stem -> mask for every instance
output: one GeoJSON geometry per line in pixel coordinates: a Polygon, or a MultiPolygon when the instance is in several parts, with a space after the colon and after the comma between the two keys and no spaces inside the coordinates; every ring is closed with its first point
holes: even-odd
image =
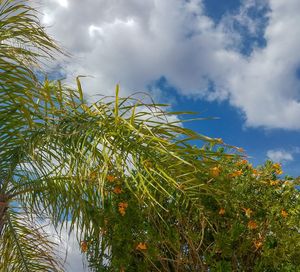
{"type": "Polygon", "coordinates": [[[7,203],[3,201],[2,200],[0,195],[0,237],[2,234],[2,230],[4,226],[5,216],[5,215],[7,208],[7,203]]]}
{"type": "Polygon", "coordinates": [[[8,202],[7,204],[8,197],[6,195],[0,194],[0,236],[2,235],[2,231],[4,226],[5,220],[5,216],[8,206],[8,202]]]}

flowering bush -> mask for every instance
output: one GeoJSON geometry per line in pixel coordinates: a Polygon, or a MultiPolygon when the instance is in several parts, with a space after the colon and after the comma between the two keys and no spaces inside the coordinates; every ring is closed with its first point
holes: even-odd
{"type": "Polygon", "coordinates": [[[213,186],[223,192],[212,200],[213,204],[206,204],[206,214],[211,224],[205,231],[206,237],[211,237],[206,241],[204,259],[212,270],[221,271],[298,271],[300,267],[299,257],[300,241],[299,225],[300,213],[299,191],[294,187],[299,181],[288,178],[280,178],[282,171],[279,164],[268,161],[262,166],[255,169],[246,161],[235,157],[218,162],[222,168],[220,175],[213,180],[213,186]]]}
{"type": "MultiPolygon", "coordinates": [[[[103,251],[96,253],[93,249],[93,241],[88,241],[89,247],[87,254],[96,271],[131,271],[297,271],[300,267],[300,245],[299,222],[300,216],[299,193],[294,187],[299,182],[288,177],[284,178],[278,177],[282,174],[281,165],[268,161],[262,166],[255,168],[241,155],[227,155],[222,147],[210,158],[194,157],[194,165],[198,168],[193,179],[182,184],[178,178],[178,189],[169,192],[170,198],[156,196],[162,205],[147,205],[143,200],[143,195],[135,195],[115,174],[114,178],[109,176],[106,191],[110,200],[101,215],[102,221],[100,228],[101,237],[100,241],[103,245],[103,251]],[[196,191],[192,188],[191,183],[195,185],[196,191]]],[[[143,163],[143,171],[151,173],[151,168],[160,167],[160,162],[143,163]]],[[[176,171],[171,166],[169,170],[176,171]]]]}

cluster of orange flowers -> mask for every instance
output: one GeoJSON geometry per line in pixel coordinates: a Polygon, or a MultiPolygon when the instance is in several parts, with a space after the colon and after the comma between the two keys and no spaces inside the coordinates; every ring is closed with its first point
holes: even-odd
{"type": "MultiPolygon", "coordinates": [[[[126,210],[128,206],[128,203],[126,202],[120,202],[118,205],[118,209],[119,213],[123,216],[126,214],[126,210]]],[[[113,193],[117,194],[121,194],[123,191],[121,187],[117,185],[116,185],[113,190],[113,193]]],[[[117,178],[115,176],[111,175],[107,175],[107,180],[110,182],[114,182],[117,178]]]]}
{"type": "Polygon", "coordinates": [[[273,167],[274,169],[276,174],[279,175],[283,174],[283,172],[281,168],[281,164],[277,163],[275,163],[274,165],[273,163],[273,167]]]}
{"type": "MultiPolygon", "coordinates": [[[[263,239],[259,233],[259,239],[254,240],[253,244],[255,248],[256,251],[261,249],[263,246],[263,239]]],[[[249,220],[247,225],[248,229],[253,230],[257,229],[258,228],[258,224],[253,220],[249,220]]],[[[244,211],[246,216],[249,218],[252,216],[250,215],[254,212],[249,208],[242,208],[244,211]]],[[[282,209],[281,211],[281,215],[284,219],[285,218],[288,216],[288,212],[286,210],[282,209]]],[[[223,216],[225,214],[225,210],[224,208],[220,208],[219,213],[219,215],[223,216]]]]}
{"type": "Polygon", "coordinates": [[[243,174],[242,170],[237,170],[232,173],[228,175],[230,176],[228,177],[233,178],[238,177],[242,175],[243,174]]]}
{"type": "MultiPolygon", "coordinates": [[[[255,221],[251,220],[250,220],[248,224],[248,228],[250,229],[254,229],[257,228],[257,225],[255,221]]],[[[241,208],[244,210],[246,217],[250,218],[252,213],[254,212],[249,208],[241,208]]],[[[288,212],[286,210],[282,209],[281,212],[281,216],[285,218],[288,216],[288,212]]],[[[218,214],[222,216],[223,215],[225,214],[225,208],[221,207],[223,208],[220,208],[218,214]]]]}
{"type": "Polygon", "coordinates": [[[248,163],[248,161],[244,159],[242,160],[241,160],[237,162],[236,161],[236,166],[238,166],[247,165],[248,163]]]}
{"type": "Polygon", "coordinates": [[[128,203],[126,202],[120,202],[118,205],[118,210],[121,215],[124,216],[126,212],[127,206],[128,208],[128,203]]]}
{"type": "Polygon", "coordinates": [[[80,245],[82,252],[85,252],[83,253],[87,252],[88,248],[88,244],[87,241],[81,241],[80,245]]]}
{"type": "MultiPolygon", "coordinates": [[[[215,167],[210,168],[210,175],[215,178],[216,177],[218,177],[221,173],[221,168],[219,166],[215,166],[215,167]]],[[[243,171],[241,170],[236,170],[227,176],[230,178],[233,178],[241,176],[243,173],[243,171]]],[[[242,160],[238,162],[235,164],[239,166],[244,165],[245,165],[249,162],[246,160],[242,160]]],[[[257,173],[257,170],[253,169],[255,170],[252,171],[257,173]]]]}

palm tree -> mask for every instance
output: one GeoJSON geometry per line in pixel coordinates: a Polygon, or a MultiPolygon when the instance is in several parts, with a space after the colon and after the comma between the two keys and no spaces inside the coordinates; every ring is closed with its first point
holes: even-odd
{"type": "Polygon", "coordinates": [[[263,271],[267,269],[293,271],[299,270],[299,194],[288,180],[279,180],[277,174],[282,174],[279,165],[268,163],[263,167],[255,169],[238,155],[227,155],[223,146],[214,152],[216,145],[223,145],[221,140],[205,137],[183,127],[176,121],[171,122],[169,117],[175,114],[164,110],[164,105],[141,101],[135,96],[120,99],[118,85],[115,97],[105,97],[94,103],[87,102],[84,97],[79,77],[76,78],[77,88],[71,88],[59,81],[40,80],[36,75],[42,70],[39,64],[45,60],[52,59],[54,54],[63,54],[56,44],[47,35],[38,20],[36,11],[24,0],[0,0],[0,270],[5,272],[64,271],[64,264],[57,252],[56,245],[43,227],[50,222],[60,236],[63,225],[76,234],[78,245],[86,256],[92,271],[207,271],[215,269],[263,271]],[[204,148],[193,147],[189,140],[200,141],[204,148]]]}
{"type": "MultiPolygon", "coordinates": [[[[55,255],[54,244],[43,229],[42,225],[49,221],[54,225],[59,233],[61,226],[68,223],[69,229],[75,232],[82,251],[88,253],[91,268],[98,269],[113,266],[122,269],[122,264],[116,262],[122,246],[115,238],[123,231],[115,229],[122,224],[131,224],[137,218],[129,218],[121,222],[131,210],[133,216],[146,216],[139,221],[143,226],[148,222],[155,224],[155,229],[163,236],[166,222],[174,221],[171,217],[167,220],[171,206],[175,203],[201,214],[202,204],[198,201],[199,193],[210,194],[210,187],[199,178],[208,165],[214,164],[215,152],[208,149],[198,149],[187,143],[190,139],[215,144],[219,141],[202,136],[182,127],[176,122],[168,122],[169,115],[180,113],[168,113],[161,109],[165,106],[143,102],[133,97],[119,98],[117,85],[116,97],[104,97],[92,105],[84,100],[79,78],[76,79],[78,89],[74,90],[59,82],[41,81],[36,76],[40,61],[60,51],[58,47],[47,35],[37,19],[36,11],[25,1],[15,0],[0,0],[0,215],[0,271],[63,271],[63,265],[59,257],[55,255]],[[107,226],[114,229],[113,236],[104,235],[111,230],[107,226]],[[130,208],[135,205],[135,211],[141,210],[140,215],[130,208]],[[205,162],[196,158],[206,158],[205,162]]],[[[172,235],[165,241],[161,241],[162,252],[173,255],[172,235]]],[[[150,227],[141,233],[132,226],[129,234],[138,242],[139,237],[149,233],[150,227]]],[[[136,249],[142,251],[146,246],[144,242],[139,242],[136,249]]],[[[129,251],[129,255],[136,261],[141,256],[129,251]]],[[[153,268],[159,266],[152,263],[153,268]]]]}

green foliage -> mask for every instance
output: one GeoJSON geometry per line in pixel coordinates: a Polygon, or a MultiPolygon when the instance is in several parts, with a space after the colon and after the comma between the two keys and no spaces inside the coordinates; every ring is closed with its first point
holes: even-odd
{"type": "Polygon", "coordinates": [[[58,48],[46,34],[37,19],[35,10],[29,7],[26,1],[0,0],[0,213],[0,270],[6,272],[63,271],[63,264],[53,251],[55,245],[43,230],[43,222],[50,220],[59,233],[64,224],[68,224],[71,232],[76,232],[79,247],[88,259],[90,269],[96,271],[299,271],[299,192],[294,188],[298,181],[290,178],[280,179],[281,167],[268,161],[264,166],[254,169],[243,157],[242,150],[223,144],[222,139],[212,139],[182,127],[178,122],[170,122],[168,117],[184,113],[169,113],[164,110],[164,105],[143,102],[133,97],[119,98],[119,85],[116,90],[116,97],[105,97],[94,103],[85,102],[79,76],[76,80],[77,89],[73,90],[59,82],[39,82],[34,73],[41,58],[49,58],[58,48]],[[200,147],[190,145],[190,140],[197,141],[200,147]]]}
{"type": "MultiPolygon", "coordinates": [[[[113,209],[104,216],[106,223],[102,229],[102,241],[106,246],[104,251],[99,253],[102,257],[106,251],[109,262],[96,263],[95,271],[139,271],[209,271],[265,271],[298,271],[300,266],[298,256],[300,240],[299,229],[299,192],[294,188],[298,182],[279,178],[276,173],[281,173],[280,165],[268,162],[262,167],[255,169],[244,159],[239,156],[229,156],[216,159],[211,166],[205,160],[198,158],[204,168],[197,180],[198,184],[209,184],[213,194],[205,194],[199,190],[197,201],[191,199],[183,201],[187,188],[181,187],[182,193],[174,190],[173,198],[164,199],[163,204],[165,209],[159,211],[162,218],[158,216],[158,211],[149,206],[141,204],[127,191],[116,181],[113,185],[123,189],[111,195],[116,199],[115,208],[121,200],[129,205],[124,216],[118,209],[113,209]]],[[[86,237],[91,248],[87,253],[92,263],[100,260],[93,250],[93,242],[86,237]]]]}
{"type": "Polygon", "coordinates": [[[207,207],[214,230],[213,238],[214,244],[207,252],[210,265],[214,264],[216,268],[220,262],[226,262],[232,269],[228,271],[244,270],[243,271],[277,271],[297,271],[299,268],[299,262],[295,255],[299,250],[300,235],[299,234],[299,220],[300,214],[299,191],[295,189],[295,185],[299,184],[299,181],[290,181],[286,179],[281,179],[276,175],[282,173],[280,165],[269,161],[262,167],[255,169],[245,160],[232,158],[224,160],[220,160],[220,175],[213,180],[212,186],[225,190],[222,196],[219,200],[219,206],[217,210],[213,210],[207,207]],[[283,270],[290,266],[291,270],[283,270]]]}

